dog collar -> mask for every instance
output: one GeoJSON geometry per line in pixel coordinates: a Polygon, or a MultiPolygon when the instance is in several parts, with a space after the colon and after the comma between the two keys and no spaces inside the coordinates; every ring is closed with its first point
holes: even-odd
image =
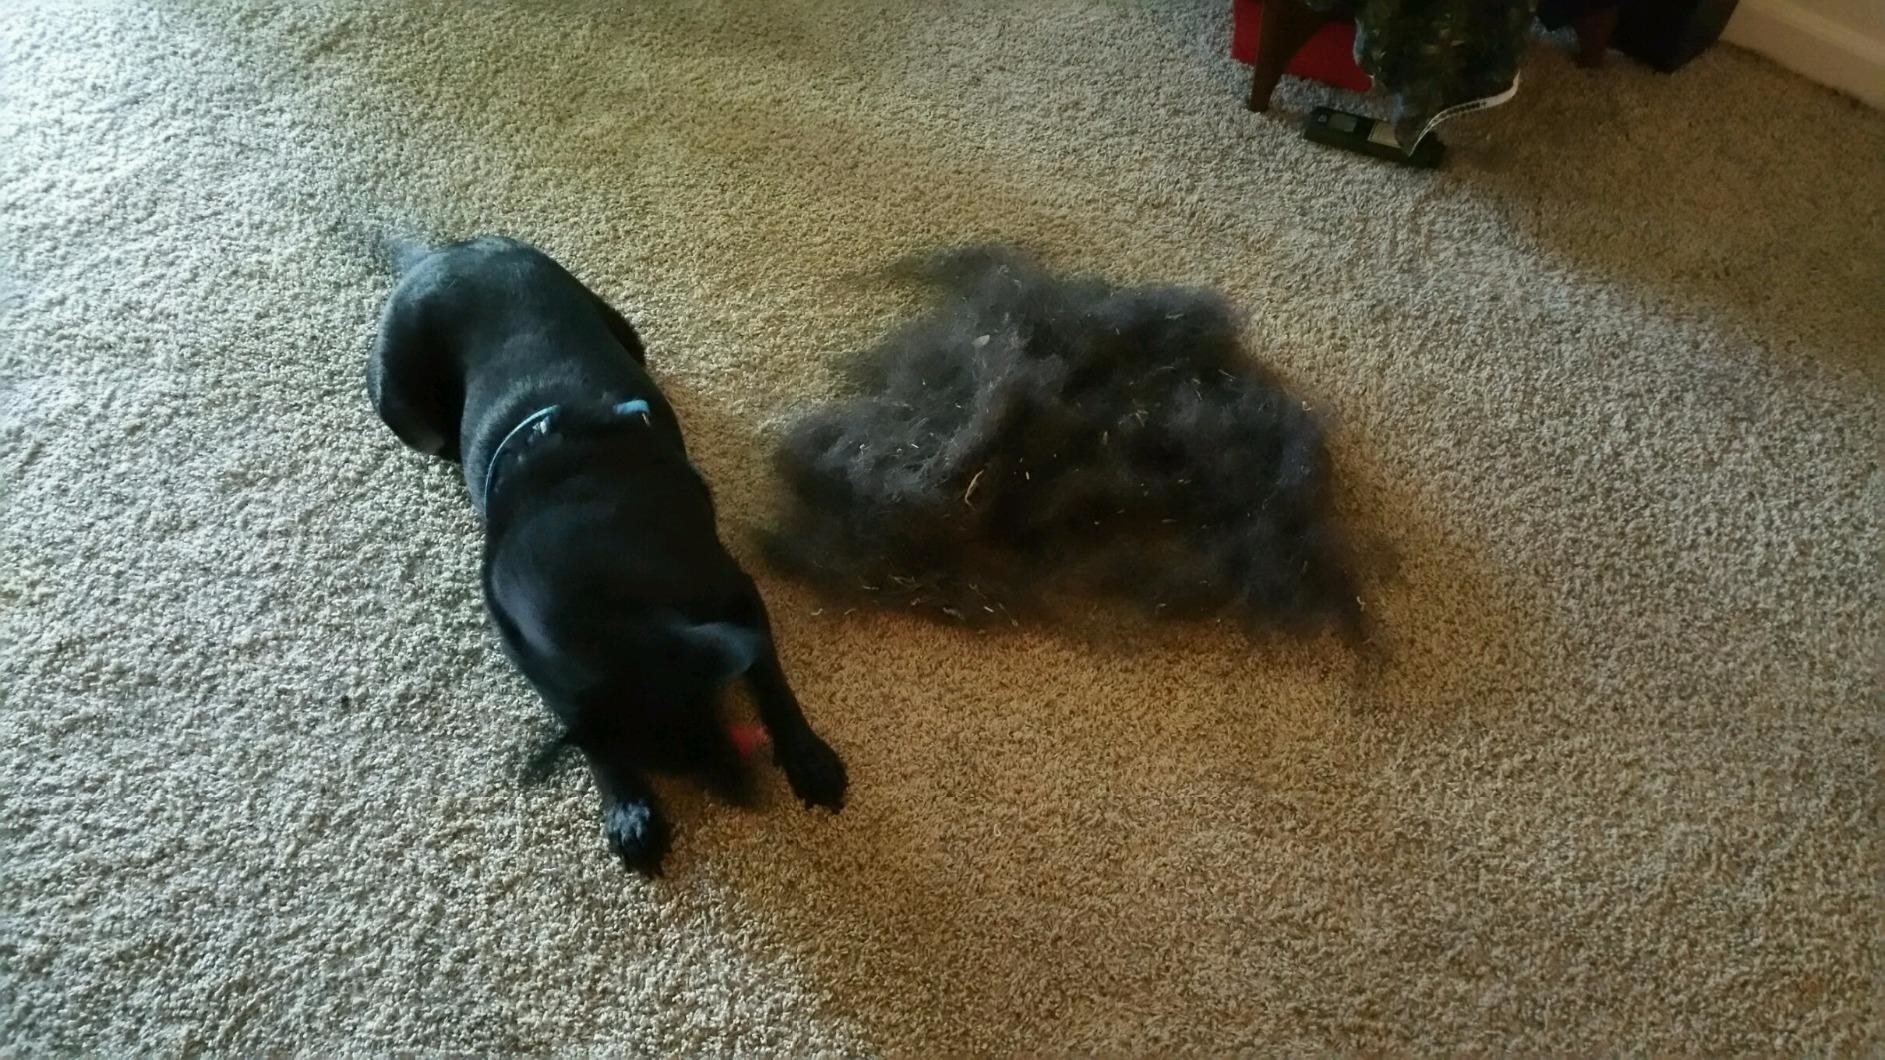
{"type": "MultiPolygon", "coordinates": [[[[533,412],[515,425],[503,438],[493,452],[487,466],[481,497],[481,507],[488,513],[492,490],[495,484],[498,466],[512,446],[521,438],[546,436],[549,432],[560,406],[550,405],[533,412]]],[[[646,399],[632,399],[612,406],[611,412],[619,416],[641,415],[645,423],[649,421],[651,409],[646,399]]]]}

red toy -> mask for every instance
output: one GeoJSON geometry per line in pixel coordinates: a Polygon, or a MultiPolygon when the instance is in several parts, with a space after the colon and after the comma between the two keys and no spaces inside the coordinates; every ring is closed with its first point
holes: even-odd
{"type": "Polygon", "coordinates": [[[751,723],[734,723],[728,725],[728,737],[742,759],[749,759],[768,742],[768,735],[762,725],[751,723]]]}

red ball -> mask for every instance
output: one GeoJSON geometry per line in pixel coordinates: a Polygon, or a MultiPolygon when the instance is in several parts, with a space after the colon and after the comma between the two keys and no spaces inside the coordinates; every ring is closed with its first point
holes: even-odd
{"type": "Polygon", "coordinates": [[[751,758],[758,749],[767,743],[768,736],[763,726],[749,723],[737,723],[728,725],[728,736],[741,758],[751,758]]]}

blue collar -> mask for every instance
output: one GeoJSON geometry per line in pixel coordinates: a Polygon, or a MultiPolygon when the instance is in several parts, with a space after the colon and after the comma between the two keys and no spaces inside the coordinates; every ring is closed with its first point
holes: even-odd
{"type": "MultiPolygon", "coordinates": [[[[528,431],[533,431],[538,437],[548,434],[560,406],[552,405],[535,411],[515,425],[501,440],[489,459],[480,500],[482,509],[488,514],[489,503],[498,465],[514,442],[528,431]]],[[[634,399],[614,405],[610,411],[619,416],[640,415],[645,422],[649,420],[651,409],[646,399],[634,399]]]]}

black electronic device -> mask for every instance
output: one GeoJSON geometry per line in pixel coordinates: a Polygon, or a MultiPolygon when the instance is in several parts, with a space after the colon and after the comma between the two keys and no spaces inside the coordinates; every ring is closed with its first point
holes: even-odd
{"type": "Polygon", "coordinates": [[[1325,107],[1316,107],[1305,123],[1302,135],[1309,140],[1421,168],[1437,167],[1444,156],[1444,147],[1431,132],[1421,137],[1410,152],[1400,144],[1390,122],[1325,107]]]}

